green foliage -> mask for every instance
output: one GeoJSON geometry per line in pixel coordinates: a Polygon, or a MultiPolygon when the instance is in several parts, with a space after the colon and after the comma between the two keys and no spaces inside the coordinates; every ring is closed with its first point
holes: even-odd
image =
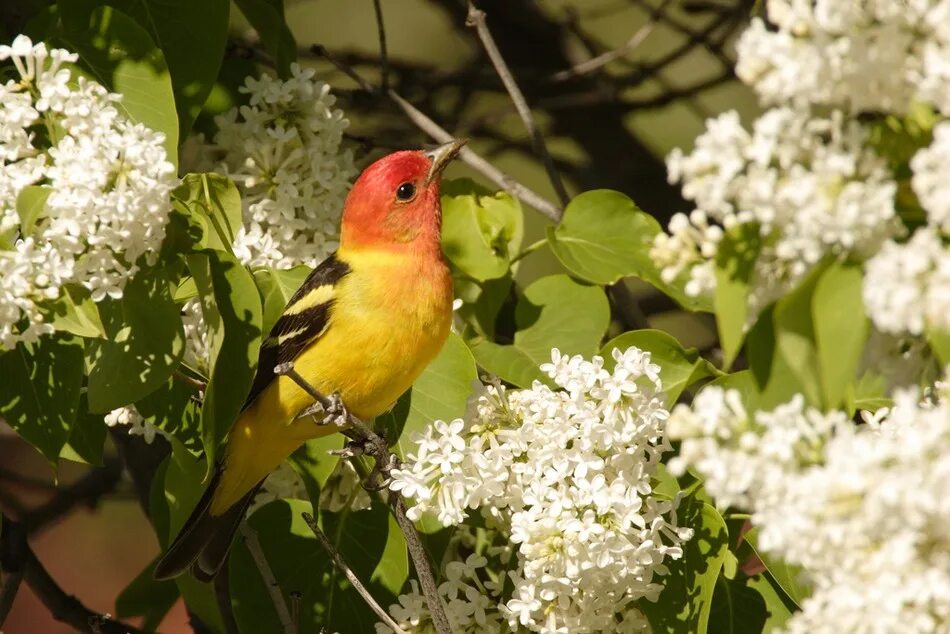
{"type": "Polygon", "coordinates": [[[467,179],[445,181],[442,187],[442,204],[443,216],[442,239],[443,252],[452,264],[467,276],[479,281],[495,279],[505,276],[511,267],[511,261],[521,244],[523,237],[523,215],[519,201],[506,192],[494,192],[467,179]]]}
{"type": "Polygon", "coordinates": [[[48,197],[53,190],[49,187],[32,185],[25,187],[20,191],[16,201],[16,209],[20,222],[20,230],[22,235],[31,235],[36,224],[45,210],[45,205],[48,197]]]}
{"type": "Polygon", "coordinates": [[[283,0],[234,0],[237,6],[260,36],[261,42],[264,48],[274,61],[281,76],[288,76],[291,63],[296,60],[296,42],[284,18],[283,0]]]}
{"type": "Polygon", "coordinates": [[[861,267],[855,264],[834,263],[828,268],[818,281],[812,299],[810,314],[812,318],[825,406],[837,407],[844,401],[848,390],[855,380],[869,330],[868,320],[865,316],[861,291],[863,279],[861,267]]]}
{"type": "Polygon", "coordinates": [[[719,631],[708,628],[717,581],[728,551],[728,532],[723,518],[715,508],[693,497],[687,497],[681,503],[678,510],[680,526],[688,526],[694,530],[694,536],[685,544],[683,557],[668,564],[670,571],[664,580],[664,588],[657,602],[640,601],[640,607],[649,620],[655,633],[666,632],[676,634],[687,632],[702,634],[719,631]]]}
{"type": "Polygon", "coordinates": [[[222,251],[209,250],[205,253],[188,256],[189,268],[200,292],[202,313],[207,327],[210,356],[210,374],[201,414],[202,443],[208,457],[208,469],[213,465],[217,450],[241,409],[254,377],[261,340],[262,311],[259,293],[252,276],[234,256],[222,251]]]}
{"type": "Polygon", "coordinates": [[[191,174],[184,176],[181,184],[173,193],[173,199],[177,211],[187,216],[187,221],[197,226],[200,230],[200,239],[191,246],[195,250],[210,249],[230,252],[235,237],[242,224],[242,211],[240,195],[234,183],[226,177],[212,173],[191,174]]]}
{"type": "Polygon", "coordinates": [[[564,354],[580,354],[589,356],[597,350],[608,324],[609,308],[603,289],[579,283],[564,275],[556,275],[543,278],[528,286],[515,309],[514,321],[517,331],[511,344],[504,345],[483,339],[472,339],[470,346],[478,364],[506,381],[521,387],[529,387],[534,380],[549,381],[540,371],[539,365],[550,362],[551,348],[557,348],[564,354]]]}
{"type": "Polygon", "coordinates": [[[118,300],[108,299],[98,304],[107,339],[90,339],[87,353],[91,367],[88,380],[88,394],[90,410],[99,414],[134,402],[146,396],[165,382],[176,369],[184,352],[184,335],[178,309],[172,299],[170,281],[161,267],[143,267],[126,286],[122,298],[118,300]]]}
{"type": "Polygon", "coordinates": [[[811,588],[803,578],[803,570],[799,567],[787,563],[778,558],[767,555],[756,549],[758,530],[754,528],[744,535],[744,540],[748,543],[767,569],[770,576],[767,580],[776,583],[780,597],[789,600],[796,606],[800,606],[803,600],[811,594],[811,588]]]}
{"type": "Polygon", "coordinates": [[[53,466],[70,435],[70,430],[77,416],[83,373],[83,344],[74,338],[61,336],[45,336],[30,344],[22,343],[15,348],[0,354],[0,415],[13,429],[41,452],[53,466]]]}
{"type": "Polygon", "coordinates": [[[401,397],[393,410],[377,418],[376,423],[377,428],[384,430],[386,437],[397,453],[402,456],[411,448],[410,441],[414,434],[422,432],[424,428],[437,420],[451,420],[464,416],[467,400],[472,391],[472,383],[477,377],[476,365],[472,353],[460,337],[451,333],[446,343],[436,358],[427,367],[406,394],[401,397]]]}
{"type": "Polygon", "coordinates": [[[47,319],[56,330],[88,338],[106,338],[106,333],[100,315],[97,304],[92,301],[90,292],[80,285],[68,284],[62,287],[60,297],[48,303],[46,307],[47,319]]]}
{"type": "Polygon", "coordinates": [[[132,120],[165,134],[165,146],[169,161],[177,165],[178,129],[179,125],[171,79],[165,57],[147,31],[126,14],[110,6],[92,9],[85,0],[60,0],[59,5],[63,13],[63,19],[51,36],[56,43],[79,54],[83,67],[95,80],[123,96],[117,107],[132,120]]]}
{"type": "Polygon", "coordinates": [[[715,260],[716,286],[713,303],[724,360],[723,365],[726,370],[730,367],[738,354],[745,335],[745,330],[750,317],[748,310],[749,295],[755,263],[761,248],[761,241],[756,225],[741,225],[737,228],[726,232],[719,246],[715,260]]]}
{"type": "Polygon", "coordinates": [[[116,598],[116,616],[123,619],[133,617],[143,617],[142,629],[149,631],[154,631],[178,599],[180,595],[175,582],[168,580],[158,581],[153,578],[153,573],[159,558],[155,558],[116,598]]]}
{"type": "Polygon", "coordinates": [[[280,270],[268,267],[254,271],[254,280],[260,292],[263,310],[262,321],[262,333],[269,333],[292,296],[312,270],[306,266],[298,266],[287,270],[280,270]]]}
{"type": "Polygon", "coordinates": [[[566,207],[562,220],[557,226],[548,228],[547,236],[553,252],[566,268],[581,279],[601,285],[611,284],[629,276],[638,277],[661,289],[684,307],[693,310],[709,310],[703,300],[687,296],[683,291],[663,282],[658,269],[650,256],[653,239],[661,230],[658,222],[651,216],[640,210],[632,200],[622,193],[610,190],[593,190],[579,195],[566,207]]]}
{"type": "Polygon", "coordinates": [[[651,353],[651,361],[660,366],[660,376],[664,392],[666,393],[668,405],[674,404],[684,389],[702,379],[723,374],[710,363],[701,357],[695,348],[684,349],[676,339],[663,331],[655,330],[640,330],[625,333],[611,340],[601,349],[600,354],[605,360],[604,366],[608,370],[612,370],[615,365],[612,355],[613,349],[623,351],[630,347],[636,347],[651,353]]]}

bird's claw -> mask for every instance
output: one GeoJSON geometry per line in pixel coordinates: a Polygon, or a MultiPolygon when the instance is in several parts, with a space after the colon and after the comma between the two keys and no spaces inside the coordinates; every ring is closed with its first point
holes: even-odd
{"type": "Polygon", "coordinates": [[[388,459],[384,464],[379,459],[373,469],[368,476],[363,486],[368,491],[375,492],[387,489],[393,480],[391,475],[391,471],[398,466],[399,462],[397,457],[393,454],[389,454],[388,459]]]}
{"type": "Polygon", "coordinates": [[[348,410],[345,405],[339,392],[333,392],[328,398],[329,404],[326,410],[328,418],[334,422],[337,426],[342,427],[347,425],[349,420],[350,415],[348,410]]]}

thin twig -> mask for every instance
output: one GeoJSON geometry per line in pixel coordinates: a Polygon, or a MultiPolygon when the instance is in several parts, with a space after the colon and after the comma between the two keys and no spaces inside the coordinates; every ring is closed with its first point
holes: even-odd
{"type": "Polygon", "coordinates": [[[0,586],[0,629],[3,624],[11,609],[24,575],[25,570],[25,530],[5,519],[0,536],[0,571],[2,571],[2,586],[0,586]]]}
{"type": "Polygon", "coordinates": [[[613,61],[621,58],[636,48],[651,34],[658,24],[658,17],[671,0],[666,0],[652,12],[649,21],[638,29],[624,45],[575,65],[569,69],[557,72],[550,77],[554,81],[563,81],[588,74],[600,68],[613,61]]]}
{"type": "Polygon", "coordinates": [[[385,94],[389,89],[389,69],[385,28],[381,4],[381,0],[373,0],[376,18],[380,51],[380,61],[381,83],[380,88],[381,92],[385,94]]]}
{"type": "MultiPolygon", "coordinates": [[[[332,420],[325,418],[323,424],[345,425],[349,434],[362,440],[365,446],[365,452],[372,456],[376,463],[376,469],[384,472],[397,463],[397,458],[389,449],[384,439],[364,422],[352,414],[338,403],[322,394],[294,370],[292,361],[275,367],[275,373],[288,376],[319,403],[331,418],[340,420],[332,420]]],[[[445,611],[445,606],[439,593],[432,567],[418,532],[406,515],[405,506],[399,493],[389,490],[388,501],[393,510],[394,516],[402,531],[428,608],[435,628],[438,634],[452,634],[451,626],[445,611]]]]}
{"type": "MultiPolygon", "coordinates": [[[[460,159],[500,187],[506,190],[523,202],[529,205],[554,222],[559,222],[562,214],[561,208],[499,170],[467,146],[462,148],[459,155],[460,159]]],[[[386,94],[412,123],[439,143],[450,143],[455,137],[410,103],[394,90],[389,88],[386,94]]],[[[309,51],[316,55],[321,56],[353,80],[366,92],[375,93],[373,86],[355,71],[352,67],[333,56],[326,48],[320,45],[312,45],[309,51]]]]}
{"type": "Polygon", "coordinates": [[[248,525],[246,521],[241,523],[239,530],[244,541],[266,585],[277,613],[284,634],[294,634],[295,628],[289,609],[273,572],[264,554],[255,530],[248,525]]]}
{"type": "Polygon", "coordinates": [[[487,25],[485,12],[475,7],[474,3],[469,0],[466,24],[475,28],[488,56],[507,91],[522,121],[532,140],[535,150],[540,156],[552,185],[562,205],[566,205],[569,200],[569,196],[555,167],[542,136],[534,120],[533,116],[525,98],[495,42],[487,25]]]}
{"type": "Polygon", "coordinates": [[[303,513],[303,518],[326,551],[334,564],[344,575],[359,594],[380,619],[386,625],[398,634],[405,634],[405,632],[378,603],[365,587],[343,558],[341,553],[337,550],[320,528],[312,515],[308,513],[303,513]]]}
{"type": "Polygon", "coordinates": [[[204,392],[207,386],[205,382],[196,379],[178,370],[173,371],[173,378],[178,381],[200,392],[204,392]]]}
{"type": "MultiPolygon", "coordinates": [[[[467,146],[462,148],[459,156],[461,160],[472,167],[497,185],[532,207],[554,222],[559,222],[563,212],[561,208],[499,170],[467,146]]],[[[439,143],[447,143],[452,141],[454,137],[430,118],[416,108],[392,89],[387,94],[415,125],[439,143]]]]}

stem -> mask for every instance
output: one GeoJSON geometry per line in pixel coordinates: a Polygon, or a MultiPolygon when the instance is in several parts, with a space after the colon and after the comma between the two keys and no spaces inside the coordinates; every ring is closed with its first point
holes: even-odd
{"type": "MultiPolygon", "coordinates": [[[[452,634],[451,626],[445,611],[445,607],[439,594],[431,564],[423,546],[419,534],[414,525],[407,517],[404,503],[398,492],[390,490],[388,496],[389,504],[393,510],[394,516],[403,533],[435,628],[438,634],[452,634]]],[[[384,439],[361,420],[343,408],[337,416],[347,427],[347,433],[363,442],[366,452],[374,458],[377,470],[386,470],[398,460],[390,451],[384,439]]],[[[293,367],[293,361],[276,366],[274,370],[276,374],[285,375],[293,380],[329,413],[339,409],[335,403],[306,381],[293,367]]]]}
{"type": "Polygon", "coordinates": [[[277,613],[284,634],[294,634],[295,626],[286,602],[273,572],[262,550],[256,531],[244,521],[240,524],[239,531],[266,585],[277,613]]]}
{"type": "Polygon", "coordinates": [[[562,205],[566,205],[570,198],[556,169],[524,96],[499,50],[488,28],[484,12],[476,8],[473,2],[469,0],[466,24],[476,29],[478,35],[495,69],[506,89],[524,125],[532,139],[534,149],[540,156],[552,185],[562,205]]]}
{"type": "Polygon", "coordinates": [[[387,51],[386,36],[381,4],[381,0],[373,0],[377,26],[380,51],[380,61],[381,83],[380,88],[381,92],[385,94],[389,89],[389,68],[387,51]]]}
{"type": "Polygon", "coordinates": [[[334,564],[346,577],[359,594],[380,619],[384,623],[397,634],[407,634],[375,600],[345,561],[342,556],[319,527],[313,516],[308,513],[302,513],[303,518],[326,551],[334,564]]]}

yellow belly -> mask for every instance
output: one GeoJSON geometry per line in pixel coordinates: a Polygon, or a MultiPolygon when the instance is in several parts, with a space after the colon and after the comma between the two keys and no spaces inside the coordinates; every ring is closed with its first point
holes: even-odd
{"type": "MultiPolygon", "coordinates": [[[[350,412],[364,420],[369,420],[389,409],[410,386],[442,347],[450,329],[452,293],[449,273],[442,263],[426,276],[417,263],[388,255],[353,263],[353,272],[342,279],[326,332],[295,360],[295,370],[324,395],[339,393],[350,412]]],[[[231,431],[220,485],[212,503],[211,514],[218,515],[231,506],[306,440],[336,432],[336,427],[316,425],[311,419],[293,419],[314,400],[289,377],[281,376],[275,379],[242,414],[231,431]]]]}

